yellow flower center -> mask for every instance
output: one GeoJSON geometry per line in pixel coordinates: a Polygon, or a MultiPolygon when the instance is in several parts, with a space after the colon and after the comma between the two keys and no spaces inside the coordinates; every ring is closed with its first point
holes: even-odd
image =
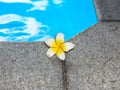
{"type": "Polygon", "coordinates": [[[59,55],[64,52],[65,48],[66,48],[63,41],[59,39],[57,40],[55,41],[57,42],[52,42],[52,47],[53,45],[52,51],[58,54],[59,55]]]}

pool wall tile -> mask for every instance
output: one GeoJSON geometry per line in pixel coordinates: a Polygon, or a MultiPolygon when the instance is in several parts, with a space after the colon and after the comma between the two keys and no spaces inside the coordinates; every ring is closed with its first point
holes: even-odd
{"type": "Polygon", "coordinates": [[[98,20],[103,21],[107,20],[105,21],[109,20],[118,21],[120,20],[120,0],[94,0],[96,10],[98,18],[98,20]]]}

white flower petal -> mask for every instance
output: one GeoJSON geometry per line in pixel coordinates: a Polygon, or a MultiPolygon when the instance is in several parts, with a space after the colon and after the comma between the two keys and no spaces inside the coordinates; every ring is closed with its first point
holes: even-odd
{"type": "Polygon", "coordinates": [[[64,43],[65,48],[62,49],[67,52],[72,49],[73,49],[75,45],[74,44],[70,42],[65,42],[67,43],[64,43]]]}
{"type": "Polygon", "coordinates": [[[56,37],[56,41],[59,45],[59,43],[63,43],[64,41],[64,34],[60,33],[58,33],[56,37]]]}
{"type": "Polygon", "coordinates": [[[57,52],[57,55],[60,60],[65,60],[65,54],[63,50],[61,49],[60,48],[57,52]]]}
{"type": "Polygon", "coordinates": [[[50,38],[49,38],[45,40],[45,44],[49,46],[50,47],[54,47],[55,41],[54,39],[50,38]]]}
{"type": "Polygon", "coordinates": [[[65,59],[65,53],[64,52],[60,54],[57,54],[57,55],[59,59],[64,61],[65,59]]]}
{"type": "Polygon", "coordinates": [[[46,54],[49,58],[50,57],[54,56],[56,52],[55,48],[52,48],[48,49],[48,50],[46,54]]]}

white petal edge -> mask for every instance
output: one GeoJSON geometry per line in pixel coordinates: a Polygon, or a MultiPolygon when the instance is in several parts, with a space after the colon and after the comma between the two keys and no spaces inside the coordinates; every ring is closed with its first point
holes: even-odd
{"type": "Polygon", "coordinates": [[[64,43],[64,44],[66,48],[64,51],[68,52],[70,50],[74,48],[76,46],[74,44],[70,42],[68,42],[64,43]]]}
{"type": "Polygon", "coordinates": [[[64,42],[64,34],[62,33],[58,33],[56,37],[56,40],[60,39],[61,40],[64,42]]]}
{"type": "Polygon", "coordinates": [[[49,48],[46,54],[49,58],[50,57],[54,56],[56,52],[54,52],[50,49],[52,48],[49,48]]]}
{"type": "Polygon", "coordinates": [[[45,40],[45,44],[50,47],[52,47],[52,42],[55,41],[53,38],[48,38],[45,40]]]}
{"type": "Polygon", "coordinates": [[[63,51],[61,54],[57,54],[58,58],[63,61],[65,60],[65,53],[63,51]]]}

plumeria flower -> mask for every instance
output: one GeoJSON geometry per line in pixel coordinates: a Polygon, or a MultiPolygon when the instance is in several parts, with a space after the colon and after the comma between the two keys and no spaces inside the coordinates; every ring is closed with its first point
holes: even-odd
{"type": "Polygon", "coordinates": [[[64,42],[64,34],[60,33],[57,34],[55,39],[49,38],[45,40],[45,44],[49,47],[50,47],[47,52],[46,55],[49,57],[53,57],[51,56],[57,55],[60,60],[65,60],[65,52],[67,52],[72,49],[74,48],[74,44],[73,44],[70,42],[64,42]]]}

